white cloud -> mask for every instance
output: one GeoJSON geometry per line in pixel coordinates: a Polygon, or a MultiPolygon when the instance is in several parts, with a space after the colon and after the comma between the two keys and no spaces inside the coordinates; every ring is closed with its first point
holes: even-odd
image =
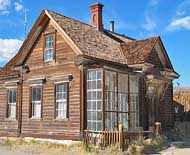
{"type": "Polygon", "coordinates": [[[21,3],[16,2],[14,3],[15,7],[15,10],[19,12],[19,11],[23,10],[24,7],[23,6],[21,3]]]}
{"type": "Polygon", "coordinates": [[[172,21],[167,28],[168,31],[171,31],[183,28],[184,29],[190,30],[190,16],[185,16],[187,17],[184,17],[177,19],[172,20],[172,21]]]}
{"type": "Polygon", "coordinates": [[[0,0],[0,15],[4,14],[8,14],[9,13],[8,8],[9,8],[11,4],[11,0],[0,0]]]}
{"type": "Polygon", "coordinates": [[[3,11],[7,10],[10,5],[11,5],[11,1],[9,0],[0,0],[0,10],[3,11]]]}
{"type": "Polygon", "coordinates": [[[184,11],[177,11],[176,14],[178,16],[182,16],[186,14],[186,12],[184,11]]]}
{"type": "Polygon", "coordinates": [[[143,24],[143,28],[148,31],[151,31],[155,29],[156,28],[156,24],[155,20],[148,15],[145,15],[145,24],[143,24]]]}
{"type": "Polygon", "coordinates": [[[0,39],[0,62],[5,62],[9,60],[14,56],[19,49],[22,43],[22,41],[17,39],[0,39]]]}

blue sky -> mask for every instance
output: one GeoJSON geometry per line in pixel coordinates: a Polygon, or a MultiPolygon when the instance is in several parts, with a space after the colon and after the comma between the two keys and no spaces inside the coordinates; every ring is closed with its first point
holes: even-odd
{"type": "MultiPolygon", "coordinates": [[[[116,32],[138,39],[154,36],[161,36],[169,56],[175,69],[181,76],[174,84],[178,82],[182,85],[190,86],[190,0],[99,0],[98,2],[104,3],[103,18],[105,28],[109,28],[109,20],[116,20],[116,32]]],[[[92,0],[44,0],[0,0],[0,66],[3,66],[16,52],[18,50],[24,39],[24,12],[27,11],[27,34],[44,7],[45,8],[52,10],[87,23],[90,23],[90,14],[89,5],[98,1],[92,0]]]]}

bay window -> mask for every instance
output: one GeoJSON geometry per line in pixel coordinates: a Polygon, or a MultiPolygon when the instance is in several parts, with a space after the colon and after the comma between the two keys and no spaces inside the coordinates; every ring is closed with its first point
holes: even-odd
{"type": "Polygon", "coordinates": [[[87,127],[89,130],[93,130],[96,131],[101,130],[102,126],[102,121],[101,109],[102,93],[102,89],[101,82],[102,84],[101,77],[101,70],[89,70],[87,73],[87,127]]]}
{"type": "Polygon", "coordinates": [[[107,129],[111,130],[118,127],[119,123],[123,125],[124,129],[135,128],[139,127],[139,80],[138,76],[121,73],[109,70],[104,70],[98,69],[100,70],[88,70],[87,75],[87,127],[88,129],[97,131],[103,129],[107,129]],[[101,75],[104,71],[104,77],[101,75]]]}

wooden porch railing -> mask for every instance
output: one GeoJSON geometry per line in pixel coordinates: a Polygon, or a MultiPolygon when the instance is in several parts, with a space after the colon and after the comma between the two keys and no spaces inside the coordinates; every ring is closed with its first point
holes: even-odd
{"type": "Polygon", "coordinates": [[[104,148],[111,145],[115,145],[122,149],[123,143],[123,127],[120,127],[118,131],[117,129],[111,131],[107,130],[101,131],[95,132],[97,131],[84,130],[84,141],[87,146],[87,147],[91,147],[103,149],[104,148]]]}
{"type": "Polygon", "coordinates": [[[109,146],[115,145],[118,149],[123,150],[125,150],[127,147],[130,141],[133,140],[140,138],[142,138],[145,134],[148,135],[152,133],[151,131],[134,130],[128,131],[123,131],[123,127],[121,124],[119,127],[119,130],[113,130],[111,131],[107,130],[101,131],[95,132],[97,131],[84,130],[84,141],[88,148],[95,148],[104,149],[109,146]]]}

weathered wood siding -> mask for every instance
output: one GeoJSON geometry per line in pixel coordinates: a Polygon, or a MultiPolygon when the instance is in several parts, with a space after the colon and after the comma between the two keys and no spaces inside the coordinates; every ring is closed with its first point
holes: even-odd
{"type": "Polygon", "coordinates": [[[156,67],[160,68],[164,67],[163,66],[157,53],[155,49],[154,48],[148,58],[147,62],[155,65],[156,67]]]}
{"type": "MultiPolygon", "coordinates": [[[[0,136],[17,136],[18,130],[18,117],[17,119],[13,119],[7,118],[7,114],[8,98],[8,90],[9,89],[5,88],[4,83],[7,81],[5,80],[1,80],[0,83],[0,136]]],[[[17,91],[17,99],[19,95],[19,91],[17,91]]],[[[11,80],[18,80],[16,79],[8,79],[11,80]]],[[[18,101],[17,103],[17,108],[18,106],[18,101]]],[[[17,90],[19,89],[18,87],[17,90]]]]}
{"type": "Polygon", "coordinates": [[[162,110],[164,111],[163,126],[165,129],[172,128],[174,125],[174,114],[173,99],[173,85],[174,84],[170,83],[166,91],[164,99],[164,108],[162,110]]]}
{"type": "Polygon", "coordinates": [[[75,56],[74,52],[63,39],[60,34],[56,33],[56,55],[55,62],[45,63],[43,60],[43,33],[54,32],[54,28],[50,22],[36,42],[25,63],[30,68],[30,72],[24,75],[23,95],[22,112],[22,135],[27,136],[51,138],[64,139],[80,139],[80,71],[78,67],[74,65],[72,61],[66,59],[75,56]],[[60,120],[56,120],[54,115],[55,107],[55,83],[51,79],[52,76],[66,75],[68,74],[73,74],[73,80],[69,82],[69,110],[68,115],[69,115],[68,119],[60,120]],[[27,82],[28,79],[37,78],[41,78],[39,77],[44,77],[48,80],[44,83],[42,87],[43,101],[43,106],[42,119],[33,119],[29,117],[30,92],[30,86],[27,82]]]}

